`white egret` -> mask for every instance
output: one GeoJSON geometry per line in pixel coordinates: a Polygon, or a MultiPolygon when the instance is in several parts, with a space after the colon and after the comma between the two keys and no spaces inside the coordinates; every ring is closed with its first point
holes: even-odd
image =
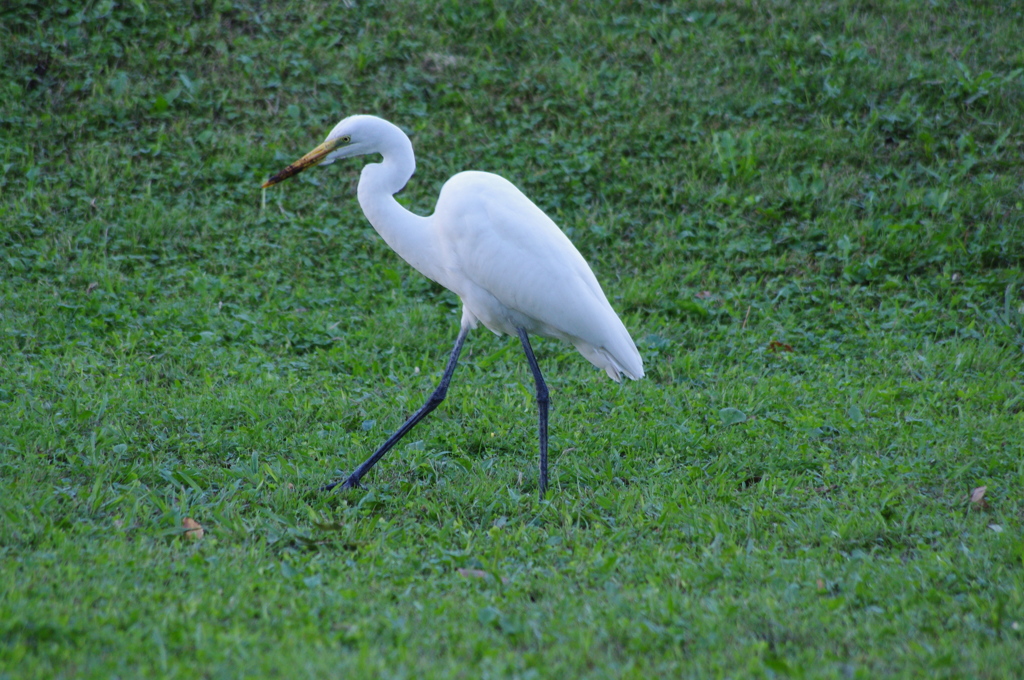
{"type": "Polygon", "coordinates": [[[419,272],[458,295],[463,305],[460,329],[440,383],[425,404],[348,477],[323,488],[355,488],[370,468],[425,416],[443,402],[468,332],[481,323],[496,334],[518,336],[534,376],[539,420],[540,460],[539,488],[542,499],[548,485],[547,452],[548,391],[529,340],[529,334],[561,339],[574,345],[581,354],[617,382],[623,374],[635,380],[644,376],[643,362],[633,340],[611,306],[587,262],[554,222],[509,181],[495,174],[473,171],[457,173],[443,185],[433,215],[424,218],[407,210],[396,201],[393,195],[403,189],[415,171],[415,158],[409,137],[394,124],[374,116],[354,115],[339,122],[320,145],[272,177],[263,185],[264,189],[315,165],[326,165],[343,158],[380,153],[383,162],[367,164],[362,170],[357,192],[359,203],[372,226],[395,252],[419,272]]]}

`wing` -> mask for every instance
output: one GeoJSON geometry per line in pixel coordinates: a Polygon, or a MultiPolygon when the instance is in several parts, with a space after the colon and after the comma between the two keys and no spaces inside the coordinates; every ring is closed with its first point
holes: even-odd
{"type": "Polygon", "coordinates": [[[573,343],[588,359],[617,379],[620,371],[637,378],[643,375],[642,361],[627,331],[615,313],[586,261],[555,223],[510,182],[491,173],[465,172],[452,177],[442,189],[433,219],[445,272],[442,283],[457,293],[470,312],[493,331],[514,334],[519,326],[534,334],[563,339],[573,343]]]}

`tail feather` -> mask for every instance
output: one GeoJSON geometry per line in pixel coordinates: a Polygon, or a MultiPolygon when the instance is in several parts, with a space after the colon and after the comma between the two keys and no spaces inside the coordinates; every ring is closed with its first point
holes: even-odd
{"type": "Polygon", "coordinates": [[[575,345],[578,351],[594,365],[605,370],[609,377],[619,383],[623,374],[634,380],[638,380],[644,377],[643,361],[631,338],[628,349],[622,348],[614,354],[605,348],[601,348],[581,342],[575,345]]]}

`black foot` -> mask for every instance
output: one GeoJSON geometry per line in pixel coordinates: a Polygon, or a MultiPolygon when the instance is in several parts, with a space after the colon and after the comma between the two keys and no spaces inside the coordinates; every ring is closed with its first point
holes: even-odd
{"type": "Polygon", "coordinates": [[[358,480],[350,477],[342,481],[340,480],[321,487],[320,491],[325,492],[332,491],[335,487],[339,487],[342,489],[362,488],[358,480]]]}

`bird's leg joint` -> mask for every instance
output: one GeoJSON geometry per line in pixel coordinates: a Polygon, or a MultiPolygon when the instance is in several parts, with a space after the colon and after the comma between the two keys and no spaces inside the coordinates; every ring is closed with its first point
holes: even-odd
{"type": "Polygon", "coordinates": [[[446,397],[447,389],[448,385],[441,385],[431,394],[427,402],[428,406],[431,410],[441,404],[446,397]]]}

